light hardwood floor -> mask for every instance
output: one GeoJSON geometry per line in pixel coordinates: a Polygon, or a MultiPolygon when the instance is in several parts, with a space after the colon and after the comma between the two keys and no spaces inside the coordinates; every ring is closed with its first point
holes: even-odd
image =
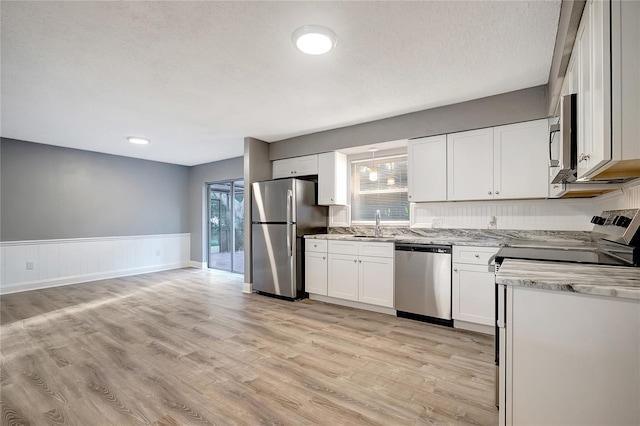
{"type": "Polygon", "coordinates": [[[1,400],[3,425],[33,424],[122,425],[135,424],[180,425],[197,424],[317,424],[330,425],[497,424],[497,411],[494,405],[493,337],[307,300],[293,303],[257,295],[241,294],[242,276],[213,270],[184,269],[2,296],[1,302],[1,400]]]}

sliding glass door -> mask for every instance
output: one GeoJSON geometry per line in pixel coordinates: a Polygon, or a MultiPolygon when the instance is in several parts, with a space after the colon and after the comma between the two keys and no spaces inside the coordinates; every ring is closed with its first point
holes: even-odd
{"type": "Polygon", "coordinates": [[[209,253],[208,264],[209,268],[213,268],[242,273],[244,272],[244,188],[243,181],[231,181],[214,183],[208,185],[209,213],[208,221],[209,225],[209,253]]]}

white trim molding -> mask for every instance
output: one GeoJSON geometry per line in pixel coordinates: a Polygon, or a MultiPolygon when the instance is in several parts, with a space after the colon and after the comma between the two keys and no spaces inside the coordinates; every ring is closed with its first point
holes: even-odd
{"type": "Polygon", "coordinates": [[[0,259],[1,263],[0,284],[0,294],[4,294],[138,274],[186,267],[190,267],[190,233],[168,234],[110,237],[16,241],[0,242],[0,259]]]}
{"type": "Polygon", "coordinates": [[[189,266],[193,268],[200,269],[207,269],[208,267],[208,266],[207,262],[200,262],[191,260],[189,263],[189,266]]]}
{"type": "Polygon", "coordinates": [[[244,282],[242,292],[248,294],[252,293],[253,292],[253,288],[252,283],[248,282],[244,282]]]}
{"type": "Polygon", "coordinates": [[[309,299],[326,303],[334,304],[342,306],[365,310],[390,315],[396,316],[397,312],[395,309],[373,305],[361,302],[353,301],[315,294],[309,294],[309,299]]]}

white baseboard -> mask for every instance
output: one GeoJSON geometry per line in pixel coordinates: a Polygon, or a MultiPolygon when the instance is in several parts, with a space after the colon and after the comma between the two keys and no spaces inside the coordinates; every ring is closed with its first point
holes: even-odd
{"type": "Polygon", "coordinates": [[[371,311],[379,313],[391,315],[396,316],[396,311],[395,309],[372,305],[364,303],[334,298],[332,297],[314,294],[309,294],[309,299],[327,303],[336,304],[342,306],[371,311]]]}
{"type": "Polygon", "coordinates": [[[253,290],[252,283],[244,282],[242,292],[245,293],[249,294],[253,292],[253,290]]]}
{"type": "Polygon", "coordinates": [[[491,335],[495,335],[495,327],[479,324],[471,323],[466,321],[454,320],[454,328],[477,332],[491,335]]]}
{"type": "Polygon", "coordinates": [[[161,234],[153,235],[46,240],[36,240],[0,242],[0,294],[5,294],[126,276],[186,267],[190,267],[190,234],[161,234]]]}
{"type": "Polygon", "coordinates": [[[193,268],[202,269],[207,269],[208,267],[208,266],[207,262],[200,262],[191,260],[190,262],[189,260],[189,266],[193,268]]]}

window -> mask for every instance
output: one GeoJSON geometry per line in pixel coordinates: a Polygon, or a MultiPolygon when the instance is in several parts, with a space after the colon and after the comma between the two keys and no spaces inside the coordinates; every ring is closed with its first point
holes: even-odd
{"type": "Polygon", "coordinates": [[[407,176],[407,154],[372,159],[358,160],[351,161],[351,198],[352,222],[366,222],[375,221],[376,210],[380,210],[382,222],[409,222],[409,210],[407,176]]]}

